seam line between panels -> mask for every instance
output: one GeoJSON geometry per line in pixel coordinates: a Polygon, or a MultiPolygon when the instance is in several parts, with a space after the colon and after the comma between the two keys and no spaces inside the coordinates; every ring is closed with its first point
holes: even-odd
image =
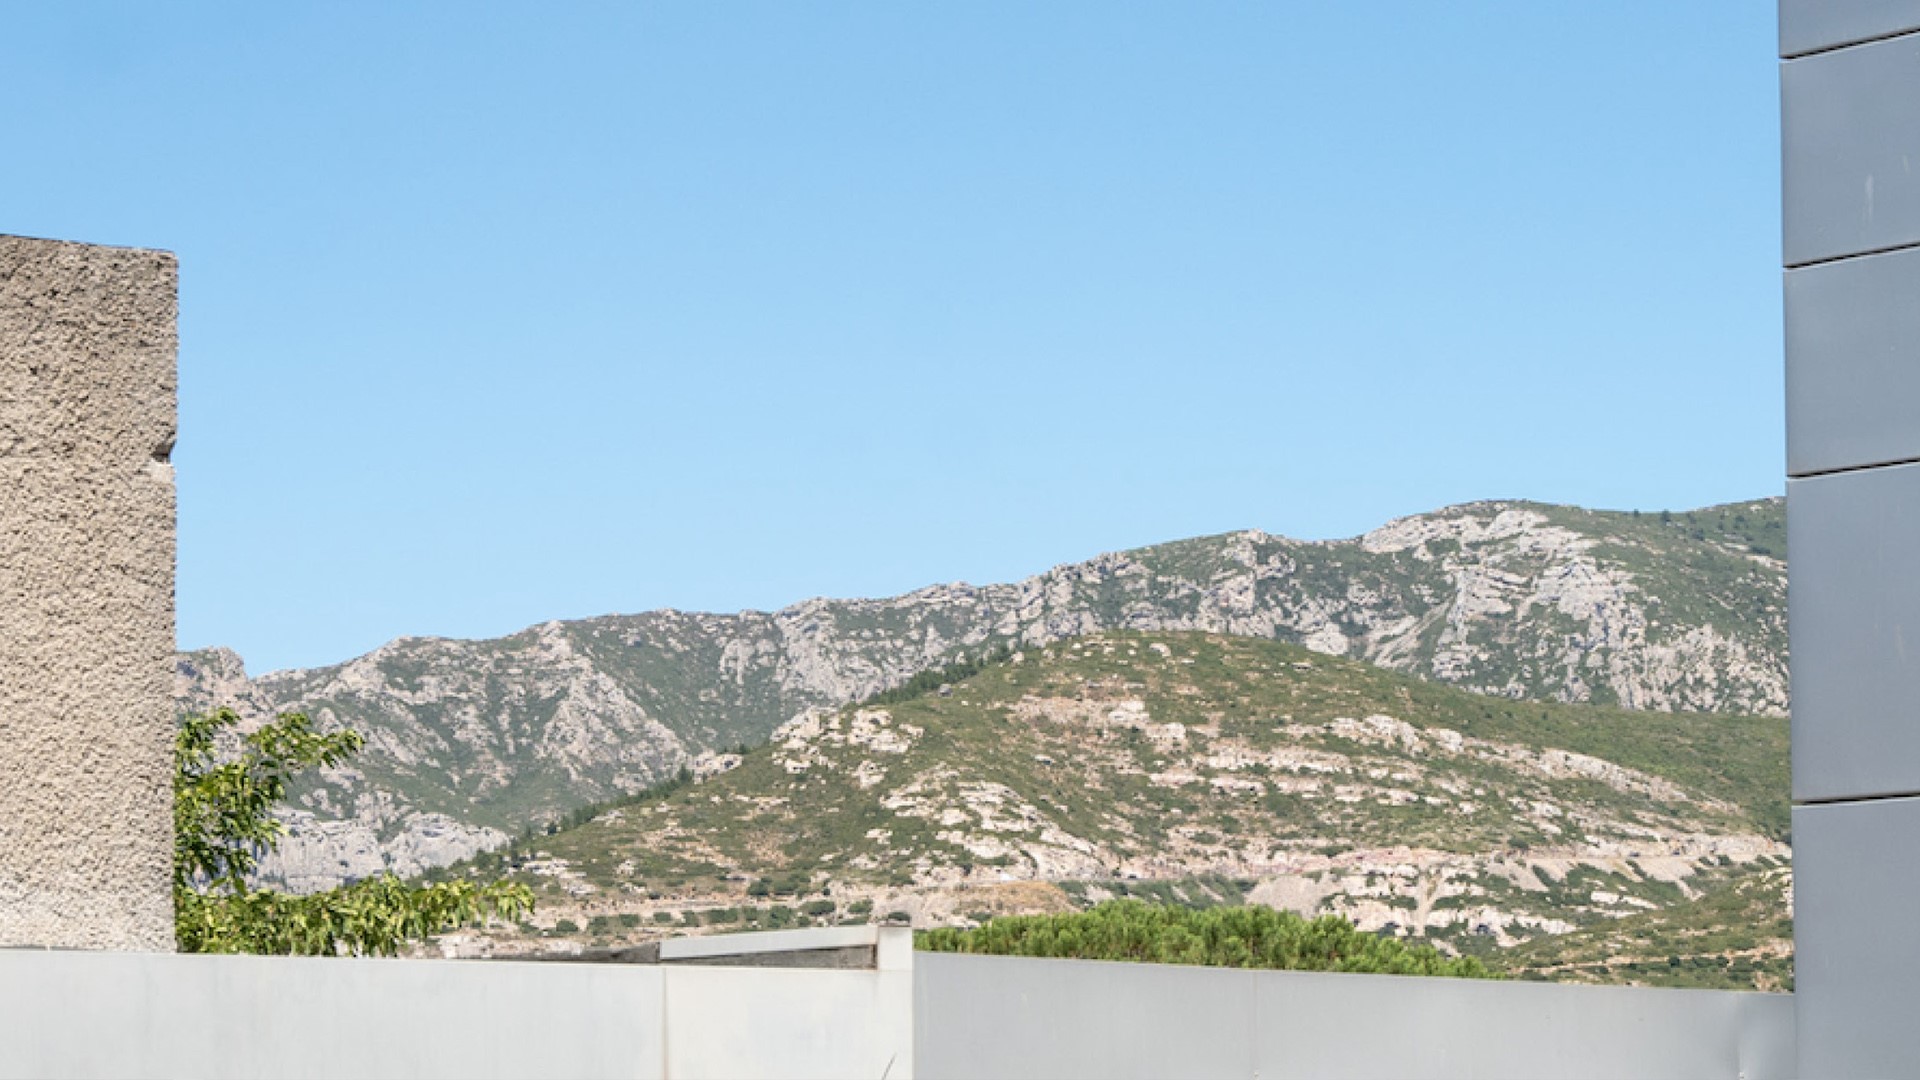
{"type": "Polygon", "coordinates": [[[1810,807],[1876,803],[1877,802],[1904,799],[1920,799],[1920,792],[1895,792],[1870,795],[1850,796],[1834,796],[1793,800],[1792,805],[1796,807],[1810,807]]]}
{"type": "Polygon", "coordinates": [[[1788,480],[1811,479],[1864,472],[1880,469],[1895,468],[1911,465],[1920,464],[1920,457],[1913,457],[1856,465],[1842,466],[1788,473],[1788,480]]]}
{"type": "Polygon", "coordinates": [[[1913,250],[1920,247],[1920,241],[1912,241],[1903,243],[1796,262],[1783,262],[1783,270],[1790,271],[1818,267],[1855,259],[1913,250]]]}
{"type": "Polygon", "coordinates": [[[1781,55],[1780,59],[1784,62],[1824,55],[1844,50],[1920,34],[1920,27],[1883,32],[1880,34],[1832,45],[1823,46],[1801,52],[1781,55]]]}

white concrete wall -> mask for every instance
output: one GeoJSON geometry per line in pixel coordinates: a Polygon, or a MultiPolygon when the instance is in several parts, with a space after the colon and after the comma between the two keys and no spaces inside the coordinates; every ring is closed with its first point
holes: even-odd
{"type": "Polygon", "coordinates": [[[879,970],[529,962],[266,958],[0,949],[0,1080],[15,1077],[518,1077],[643,1078],[1010,1077],[1471,1078],[1782,1078],[1794,1075],[1794,1002],[1786,995],[1277,972],[911,953],[894,934],[879,943],[879,970]]]}
{"type": "Polygon", "coordinates": [[[1458,1078],[1632,1078],[1636,1080],[1761,1080],[1794,1076],[1794,1000],[1788,995],[1226,969],[923,953],[915,957],[917,1070],[921,1078],[1214,1077],[1311,1080],[1458,1078]]]}
{"type": "Polygon", "coordinates": [[[290,958],[0,950],[0,1078],[131,1077],[291,1078],[295,1077],[482,1078],[908,1077],[912,1076],[912,972],[469,961],[290,958]]]}
{"type": "Polygon", "coordinates": [[[664,1028],[666,1035],[665,1075],[673,1078],[810,1077],[884,1077],[894,1080],[913,1076],[914,987],[912,937],[908,929],[862,926],[751,933],[672,939],[662,943],[666,992],[664,1028]],[[782,955],[797,960],[824,950],[869,948],[877,970],[778,967],[782,955]],[[700,962],[750,963],[755,966],[702,966],[700,962]]]}
{"type": "Polygon", "coordinates": [[[678,1080],[734,1080],[753,1077],[859,1077],[899,1079],[914,1076],[914,989],[911,971],[857,971],[684,966],[666,966],[666,1076],[678,1080]]]}

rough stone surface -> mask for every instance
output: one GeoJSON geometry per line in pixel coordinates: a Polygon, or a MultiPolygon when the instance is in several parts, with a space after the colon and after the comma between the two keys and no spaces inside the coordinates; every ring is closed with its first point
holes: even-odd
{"type": "Polygon", "coordinates": [[[177,261],[169,253],[0,236],[0,740],[0,946],[168,950],[172,949],[170,772],[175,503],[170,455],[175,434],[177,261]]]}

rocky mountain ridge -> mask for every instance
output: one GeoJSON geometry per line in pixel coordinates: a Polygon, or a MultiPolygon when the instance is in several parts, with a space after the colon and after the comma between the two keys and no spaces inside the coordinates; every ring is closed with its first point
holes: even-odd
{"type": "Polygon", "coordinates": [[[234,653],[213,649],[180,656],[178,690],[183,710],[231,705],[253,720],[295,708],[364,732],[369,745],[355,761],[299,791],[292,835],[267,877],[296,888],[317,888],[388,868],[409,872],[450,863],[587,803],[642,790],[711,755],[767,740],[778,726],[813,710],[840,707],[997,644],[1032,647],[1103,630],[1203,631],[1277,640],[1506,698],[1609,703],[1633,708],[1783,714],[1786,707],[1784,507],[1775,499],[1676,514],[1612,513],[1516,502],[1476,503],[1398,520],[1350,541],[1296,541],[1252,531],[1167,543],[1066,565],[1010,585],[939,585],[887,600],[811,600],[773,613],[706,614],[669,611],[551,623],[488,642],[405,637],[342,665],[248,677],[234,653]]]}

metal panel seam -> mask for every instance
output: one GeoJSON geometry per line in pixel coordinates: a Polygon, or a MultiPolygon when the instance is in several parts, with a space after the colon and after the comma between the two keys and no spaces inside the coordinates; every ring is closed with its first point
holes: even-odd
{"type": "Polygon", "coordinates": [[[1779,59],[1783,62],[1825,55],[1850,49],[1905,37],[1920,35],[1920,26],[1906,29],[1885,32],[1880,34],[1793,53],[1781,53],[1779,59]]]}

